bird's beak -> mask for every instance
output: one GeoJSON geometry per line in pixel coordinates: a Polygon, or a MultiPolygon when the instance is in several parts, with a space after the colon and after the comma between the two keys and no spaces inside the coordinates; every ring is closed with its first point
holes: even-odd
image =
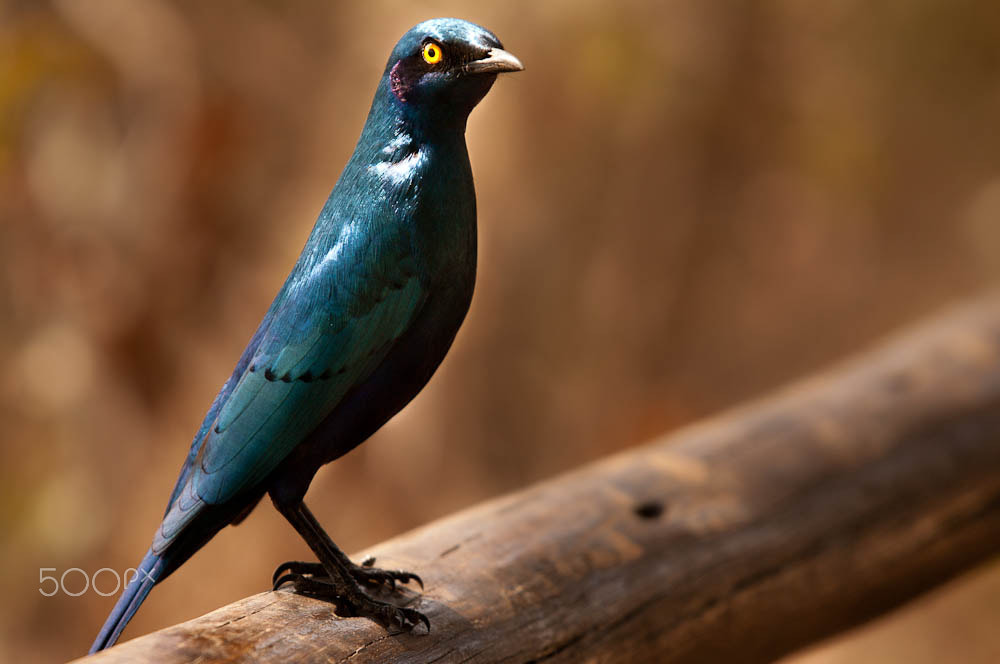
{"type": "Polygon", "coordinates": [[[490,73],[494,74],[506,72],[515,72],[525,69],[519,59],[512,54],[500,48],[492,48],[487,53],[485,57],[468,63],[465,67],[465,72],[473,74],[483,74],[490,73]]]}

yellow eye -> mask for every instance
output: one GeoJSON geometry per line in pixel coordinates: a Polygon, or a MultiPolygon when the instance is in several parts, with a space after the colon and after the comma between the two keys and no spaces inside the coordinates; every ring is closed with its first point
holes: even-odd
{"type": "Polygon", "coordinates": [[[439,63],[443,57],[443,52],[441,47],[436,43],[430,42],[425,44],[422,50],[422,56],[426,63],[433,65],[439,63]]]}

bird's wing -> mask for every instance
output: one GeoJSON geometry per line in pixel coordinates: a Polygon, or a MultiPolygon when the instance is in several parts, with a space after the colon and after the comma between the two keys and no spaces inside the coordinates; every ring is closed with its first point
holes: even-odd
{"type": "Polygon", "coordinates": [[[392,346],[408,327],[427,298],[406,241],[382,228],[378,233],[357,224],[341,224],[337,236],[296,267],[274,305],[253,356],[215,418],[197,452],[187,478],[167,512],[154,541],[154,549],[165,547],[205,504],[220,504],[262,480],[328,415],[350,389],[365,380],[384,359],[392,346]]]}

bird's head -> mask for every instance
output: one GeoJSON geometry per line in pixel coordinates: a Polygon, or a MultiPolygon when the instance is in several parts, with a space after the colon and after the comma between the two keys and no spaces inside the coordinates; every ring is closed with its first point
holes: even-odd
{"type": "Polygon", "coordinates": [[[408,115],[414,115],[432,123],[439,118],[444,125],[458,120],[464,125],[465,118],[489,90],[499,73],[519,71],[524,68],[518,59],[503,49],[501,42],[492,32],[470,22],[449,18],[440,18],[426,21],[415,26],[400,39],[389,58],[384,75],[391,93],[406,110],[408,115]]]}

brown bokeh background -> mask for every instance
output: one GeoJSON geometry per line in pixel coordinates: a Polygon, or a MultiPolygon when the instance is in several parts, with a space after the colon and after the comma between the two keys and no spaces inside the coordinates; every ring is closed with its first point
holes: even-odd
{"type": "MultiPolygon", "coordinates": [[[[870,2],[607,1],[351,3],[247,1],[65,0],[49,3],[0,1],[0,367],[0,661],[55,661],[84,653],[114,600],[96,595],[41,597],[36,569],[125,570],[145,552],[194,430],[291,265],[360,131],[378,77],[395,39],[414,23],[436,15],[458,15],[491,27],[526,64],[527,72],[502,79],[470,120],[468,140],[479,193],[481,265],[475,302],[454,348],[430,386],[362,448],[320,472],[308,496],[314,511],[345,550],[355,550],[465,506],[634,444],[818,369],[916,317],[991,284],[1000,272],[1000,4],[977,0],[870,2]]],[[[810,663],[1000,661],[1000,570],[994,565],[878,624],[805,656],[810,663]]],[[[266,503],[239,528],[226,530],[152,594],[127,631],[126,639],[186,619],[264,588],[276,563],[308,554],[292,530],[266,503]]]]}

